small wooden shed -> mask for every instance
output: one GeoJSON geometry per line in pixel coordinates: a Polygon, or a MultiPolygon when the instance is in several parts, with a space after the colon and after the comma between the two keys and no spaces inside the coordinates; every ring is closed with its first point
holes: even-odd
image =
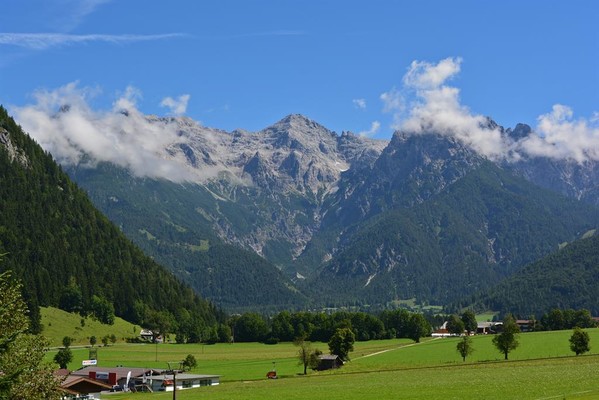
{"type": "Polygon", "coordinates": [[[316,369],[320,371],[339,368],[344,365],[343,361],[338,355],[334,355],[330,354],[331,355],[319,355],[319,363],[316,369]]]}

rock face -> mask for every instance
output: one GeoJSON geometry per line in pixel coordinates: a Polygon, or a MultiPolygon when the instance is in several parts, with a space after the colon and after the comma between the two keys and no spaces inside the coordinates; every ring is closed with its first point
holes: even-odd
{"type": "Polygon", "coordinates": [[[179,161],[197,176],[197,184],[204,186],[224,201],[235,203],[256,217],[252,228],[240,230],[232,219],[218,207],[203,210],[214,223],[214,228],[225,241],[253,249],[260,255],[273,254],[268,244],[276,244],[285,261],[289,261],[301,253],[320,224],[323,200],[337,191],[342,173],[348,170],[370,168],[388,142],[369,139],[343,132],[340,136],[317,123],[300,115],[290,115],[271,126],[255,133],[238,130],[230,133],[203,127],[186,118],[166,119],[154,119],[156,124],[177,124],[177,128],[185,142],[170,145],[168,151],[170,158],[179,161]]]}
{"type": "MultiPolygon", "coordinates": [[[[519,158],[518,162],[490,161],[454,137],[431,132],[420,134],[396,132],[390,142],[368,139],[345,131],[340,135],[303,116],[292,114],[258,133],[239,130],[228,132],[205,127],[188,118],[148,118],[149,122],[175,128],[179,139],[166,147],[164,157],[177,162],[193,178],[181,185],[126,176],[126,184],[110,169],[93,177],[74,168],[71,173],[109,216],[143,248],[172,263],[182,277],[197,276],[196,289],[206,290],[204,281],[210,280],[212,287],[230,285],[220,294],[236,292],[239,282],[230,277],[236,262],[229,265],[228,276],[215,277],[219,265],[196,257],[200,243],[221,241],[256,253],[283,272],[289,280],[277,283],[329,303],[352,302],[353,295],[370,304],[415,297],[424,301],[446,302],[500,280],[536,257],[540,257],[598,221],[595,208],[580,204],[581,199],[597,204],[598,164],[583,165],[538,158],[519,158]],[[328,283],[333,282],[348,296],[326,297],[328,283]],[[148,217],[161,220],[161,228],[148,227],[148,217]],[[571,201],[544,190],[540,186],[575,198],[571,201]]],[[[532,134],[530,127],[520,124],[513,129],[503,129],[490,119],[482,129],[498,130],[514,144],[532,134]]],[[[260,268],[269,268],[257,262],[251,276],[260,275],[260,268]]]]}
{"type": "MultiPolygon", "coordinates": [[[[346,133],[340,136],[317,123],[300,115],[290,115],[273,125],[261,131],[255,133],[239,130],[229,133],[203,127],[186,118],[172,119],[166,123],[176,123],[182,136],[186,138],[189,143],[173,145],[169,150],[172,157],[178,159],[198,171],[198,177],[203,178],[200,170],[218,167],[221,172],[227,171],[239,180],[247,182],[250,177],[252,184],[271,192],[295,192],[302,195],[318,197],[330,192],[335,186],[342,172],[347,170],[354,164],[366,164],[374,162],[387,143],[383,141],[372,140],[346,133]]],[[[165,123],[162,118],[155,123],[165,123]]],[[[198,182],[203,183],[201,178],[198,182]]]]}
{"type": "Polygon", "coordinates": [[[23,151],[15,146],[11,141],[9,132],[5,128],[0,127],[0,146],[5,148],[11,161],[16,161],[24,167],[28,167],[29,161],[23,151]]]}
{"type": "Polygon", "coordinates": [[[589,161],[579,163],[573,160],[555,160],[548,158],[539,158],[526,159],[515,163],[505,165],[505,168],[511,170],[516,174],[540,186],[563,194],[567,196],[593,204],[599,205],[599,162],[589,161]]]}
{"type": "Polygon", "coordinates": [[[337,204],[341,206],[336,213],[336,217],[348,222],[354,222],[390,209],[411,207],[421,203],[444,190],[478,166],[484,159],[455,139],[435,134],[421,135],[410,135],[396,131],[391,141],[367,173],[358,178],[348,175],[341,183],[342,190],[337,196],[337,204]]]}

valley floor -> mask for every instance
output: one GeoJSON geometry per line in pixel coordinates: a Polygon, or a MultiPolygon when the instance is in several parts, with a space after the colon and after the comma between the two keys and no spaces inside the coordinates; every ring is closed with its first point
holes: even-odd
{"type": "MultiPolygon", "coordinates": [[[[120,345],[98,349],[100,365],[111,366],[116,364],[165,368],[168,361],[184,358],[186,354],[194,354],[199,366],[191,372],[222,375],[220,386],[178,391],[177,399],[206,399],[210,400],[233,399],[371,399],[471,399],[488,398],[546,400],[553,399],[586,399],[599,398],[599,351],[593,351],[588,355],[574,357],[567,346],[571,331],[557,331],[520,334],[520,346],[510,354],[510,361],[502,361],[503,356],[492,347],[490,334],[473,337],[475,352],[464,364],[456,350],[457,338],[430,339],[417,344],[404,340],[358,342],[351,361],[342,368],[332,372],[310,372],[307,376],[299,375],[302,369],[295,358],[296,348],[290,343],[271,345],[248,343],[205,345],[120,345]],[[267,381],[265,374],[274,367],[281,379],[267,381]]],[[[104,396],[115,400],[146,399],[171,399],[172,393],[151,394],[130,393],[104,396]]],[[[87,355],[85,350],[76,349],[73,368],[87,355]]],[[[599,341],[599,329],[590,329],[591,345],[599,341]]],[[[326,343],[314,343],[315,347],[326,350],[326,343]]]]}

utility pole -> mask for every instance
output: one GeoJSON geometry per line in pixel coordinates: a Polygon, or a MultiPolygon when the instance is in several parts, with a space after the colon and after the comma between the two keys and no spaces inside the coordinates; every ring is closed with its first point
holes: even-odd
{"type": "MultiPolygon", "coordinates": [[[[171,367],[171,362],[168,362],[169,370],[165,372],[168,373],[172,372],[173,376],[173,400],[176,400],[176,394],[177,388],[176,377],[177,369],[171,367]]],[[[181,362],[179,362],[179,366],[181,366],[181,362]]]]}
{"type": "Polygon", "coordinates": [[[176,400],[177,382],[176,384],[176,370],[173,370],[173,383],[174,387],[173,394],[173,400],[176,400]]]}

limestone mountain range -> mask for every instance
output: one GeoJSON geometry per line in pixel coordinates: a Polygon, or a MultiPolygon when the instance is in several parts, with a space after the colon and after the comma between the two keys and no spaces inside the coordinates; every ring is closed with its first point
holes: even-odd
{"type": "MultiPolygon", "coordinates": [[[[390,141],[372,139],[346,132],[338,134],[301,115],[290,115],[257,133],[240,130],[229,132],[206,127],[188,118],[146,117],[150,123],[175,129],[180,140],[170,141],[160,156],[177,164],[189,177],[182,183],[136,176],[125,168],[103,162],[65,165],[66,171],[88,192],[95,203],[136,243],[204,295],[230,307],[276,307],[285,304],[320,304],[327,286],[337,281],[344,294],[324,296],[326,304],[382,304],[399,299],[414,298],[420,301],[442,303],[492,284],[597,225],[599,171],[598,162],[529,157],[516,160],[489,160],[456,137],[447,134],[396,132],[390,141]],[[238,264],[230,263],[224,273],[210,252],[218,244],[240,254],[238,264]],[[251,304],[252,293],[261,291],[260,285],[280,288],[276,300],[266,298],[251,304]],[[254,252],[260,260],[249,276],[243,258],[254,252]],[[450,273],[456,286],[454,294],[443,289],[443,277],[450,273]],[[396,238],[391,241],[378,229],[385,229],[396,238]],[[255,275],[270,277],[262,283],[255,275]],[[243,284],[250,279],[253,283],[250,289],[243,284]],[[243,299],[235,296],[244,291],[243,299]]],[[[501,129],[501,134],[517,141],[535,133],[527,126],[521,123],[513,129],[501,129]]],[[[490,119],[489,129],[498,127],[490,119]]]]}

